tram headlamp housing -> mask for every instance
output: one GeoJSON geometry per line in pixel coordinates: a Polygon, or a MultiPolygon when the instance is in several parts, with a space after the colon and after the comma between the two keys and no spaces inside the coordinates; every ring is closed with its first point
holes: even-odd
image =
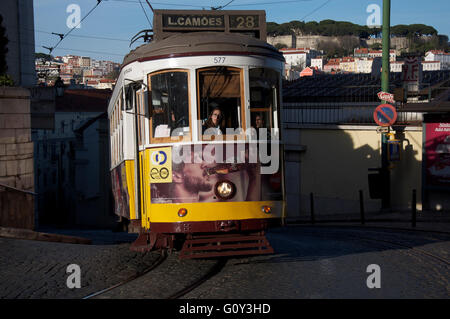
{"type": "Polygon", "coordinates": [[[232,182],[225,180],[216,183],[214,189],[216,196],[223,200],[227,200],[233,198],[236,192],[236,188],[235,186],[232,182]]]}
{"type": "Polygon", "coordinates": [[[273,209],[269,206],[265,205],[261,207],[261,208],[264,213],[269,214],[271,213],[271,209],[273,209]]]}

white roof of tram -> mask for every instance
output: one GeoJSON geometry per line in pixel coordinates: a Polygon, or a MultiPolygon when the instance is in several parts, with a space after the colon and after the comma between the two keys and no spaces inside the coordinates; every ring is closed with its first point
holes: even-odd
{"type": "Polygon", "coordinates": [[[209,55],[260,55],[280,60],[284,62],[284,57],[276,48],[266,42],[247,35],[239,34],[230,34],[218,32],[191,32],[189,33],[178,33],[165,39],[148,43],[140,46],[125,56],[122,67],[134,61],[142,61],[186,56],[209,55]]]}

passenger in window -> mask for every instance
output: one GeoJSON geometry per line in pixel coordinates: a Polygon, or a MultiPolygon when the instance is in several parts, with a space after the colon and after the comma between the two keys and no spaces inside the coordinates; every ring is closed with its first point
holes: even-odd
{"type": "Polygon", "coordinates": [[[258,130],[260,128],[264,127],[264,121],[261,115],[256,115],[255,119],[255,123],[254,128],[258,130]]]}
{"type": "Polygon", "coordinates": [[[183,114],[175,113],[175,111],[173,110],[171,110],[170,115],[170,123],[169,125],[172,130],[177,128],[184,127],[188,127],[189,125],[184,115],[183,114]]]}
{"type": "Polygon", "coordinates": [[[222,112],[219,107],[215,107],[211,112],[206,122],[203,124],[202,129],[202,133],[205,134],[223,135],[224,133],[224,129],[222,123],[223,117],[222,112]]]}
{"type": "Polygon", "coordinates": [[[260,114],[256,114],[254,122],[252,126],[256,131],[256,138],[259,139],[263,139],[263,136],[260,137],[260,133],[265,131],[262,131],[262,129],[265,129],[266,135],[266,139],[270,141],[271,137],[269,129],[267,129],[264,121],[264,117],[260,114]],[[260,131],[261,128],[261,132],[260,131]]]}

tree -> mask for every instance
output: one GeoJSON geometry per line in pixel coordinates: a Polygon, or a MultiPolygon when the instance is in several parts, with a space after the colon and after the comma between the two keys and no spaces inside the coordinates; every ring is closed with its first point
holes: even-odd
{"type": "Polygon", "coordinates": [[[273,46],[279,50],[283,48],[287,48],[287,45],[282,43],[277,43],[273,46]]]}
{"type": "MultiPolygon", "coordinates": [[[[360,25],[345,21],[336,21],[329,19],[318,22],[314,21],[305,22],[296,20],[286,23],[278,24],[274,22],[267,22],[267,34],[273,36],[294,34],[292,33],[301,34],[331,36],[343,36],[348,35],[359,36],[360,38],[377,37],[377,38],[381,36],[381,28],[370,28],[367,26],[360,25]]],[[[437,35],[437,31],[433,27],[422,24],[412,24],[410,25],[397,25],[391,27],[391,33],[393,36],[406,37],[410,38],[424,36],[430,36],[437,35]]]]}
{"type": "Polygon", "coordinates": [[[35,59],[40,59],[47,62],[50,61],[51,61],[55,58],[53,56],[48,54],[42,53],[35,53],[35,59]]]}
{"type": "Polygon", "coordinates": [[[376,50],[381,50],[382,48],[382,44],[377,42],[378,43],[374,43],[369,46],[371,49],[376,50]]]}
{"type": "Polygon", "coordinates": [[[106,79],[110,79],[115,80],[118,78],[120,73],[118,69],[114,70],[106,75],[105,76],[106,79]]]}

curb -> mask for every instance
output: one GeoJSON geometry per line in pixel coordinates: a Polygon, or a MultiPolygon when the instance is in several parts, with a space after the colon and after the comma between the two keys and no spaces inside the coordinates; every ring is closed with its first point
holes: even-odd
{"type": "Polygon", "coordinates": [[[433,227],[433,223],[423,223],[414,227],[407,225],[411,221],[391,221],[387,223],[383,221],[378,223],[377,224],[377,220],[372,220],[366,221],[364,225],[357,220],[352,221],[344,220],[339,221],[325,221],[315,222],[315,224],[308,222],[300,221],[302,222],[290,222],[285,224],[285,226],[290,227],[300,226],[323,227],[353,227],[372,228],[385,229],[398,230],[413,231],[424,232],[439,233],[443,234],[450,235],[450,229],[438,227],[433,227]]]}
{"type": "Polygon", "coordinates": [[[36,232],[31,230],[14,228],[0,227],[0,237],[17,239],[21,239],[42,241],[53,242],[91,245],[91,240],[86,238],[70,236],[65,235],[36,232]]]}

